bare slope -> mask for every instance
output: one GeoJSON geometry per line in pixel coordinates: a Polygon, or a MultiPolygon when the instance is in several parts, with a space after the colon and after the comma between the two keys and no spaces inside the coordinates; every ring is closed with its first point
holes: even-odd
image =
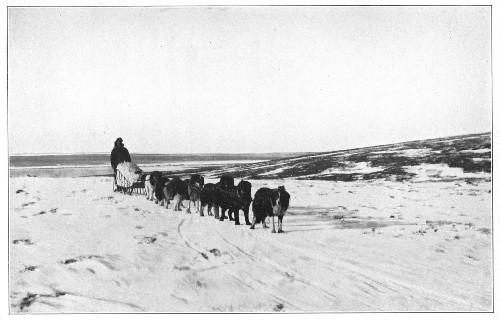
{"type": "Polygon", "coordinates": [[[422,140],[386,145],[316,154],[249,164],[241,164],[229,166],[215,171],[207,171],[205,174],[215,177],[228,173],[238,178],[255,179],[281,179],[288,178],[314,180],[351,181],[358,180],[372,180],[379,179],[401,181],[412,179],[418,179],[425,175],[442,180],[450,180],[468,178],[482,178],[489,177],[491,172],[491,133],[485,133],[426,140],[422,140]]]}

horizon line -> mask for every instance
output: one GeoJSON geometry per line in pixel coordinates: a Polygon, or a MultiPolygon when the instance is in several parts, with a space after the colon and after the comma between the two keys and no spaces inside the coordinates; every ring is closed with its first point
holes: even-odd
{"type": "MultiPolygon", "coordinates": [[[[195,153],[197,152],[189,153],[162,153],[134,152],[130,152],[130,154],[141,155],[175,155],[179,156],[190,155],[188,156],[197,155],[261,155],[284,154],[302,154],[319,153],[324,151],[291,151],[289,152],[243,152],[239,153],[235,152],[212,152],[195,153]]],[[[103,152],[84,152],[62,153],[45,153],[47,152],[39,153],[10,153],[9,156],[37,156],[48,155],[46,156],[55,155],[108,155],[111,153],[107,151],[103,152]]]]}

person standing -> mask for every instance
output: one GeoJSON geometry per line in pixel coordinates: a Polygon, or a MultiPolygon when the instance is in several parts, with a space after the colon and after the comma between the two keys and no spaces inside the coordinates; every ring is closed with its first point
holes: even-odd
{"type": "Polygon", "coordinates": [[[114,181],[116,186],[116,177],[118,163],[119,164],[123,162],[131,162],[131,158],[127,148],[124,147],[123,141],[124,140],[120,137],[116,139],[116,140],[110,156],[111,165],[114,171],[114,181]]]}

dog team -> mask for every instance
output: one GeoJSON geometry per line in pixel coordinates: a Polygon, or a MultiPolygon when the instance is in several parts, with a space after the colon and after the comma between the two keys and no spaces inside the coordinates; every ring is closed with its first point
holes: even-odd
{"type": "Polygon", "coordinates": [[[239,216],[239,210],[243,211],[246,225],[251,225],[250,229],[254,229],[256,224],[262,223],[263,228],[268,228],[265,218],[270,217],[272,221],[272,233],[276,233],[274,216],[278,217],[278,233],[283,233],[282,224],[283,218],[289,206],[290,196],[283,185],[273,189],[263,187],[257,191],[252,200],[251,193],[252,184],[242,179],[235,187],[233,177],[224,174],[218,183],[204,183],[204,177],[198,174],[192,175],[190,179],[183,180],[177,177],[169,179],[162,172],[154,171],[145,176],[145,187],[147,199],[166,207],[173,201],[174,211],[181,211],[182,200],[188,200],[187,214],[191,212],[192,202],[197,213],[204,217],[204,208],[207,207],[207,214],[223,222],[226,218],[226,212],[230,221],[235,221],[235,225],[240,225],[239,216]],[[252,224],[249,220],[249,212],[250,204],[252,204],[253,218],[252,224]]]}

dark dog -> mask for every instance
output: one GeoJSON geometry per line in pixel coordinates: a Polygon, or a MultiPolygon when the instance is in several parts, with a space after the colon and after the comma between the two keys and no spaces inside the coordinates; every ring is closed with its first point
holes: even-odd
{"type": "MultiPolygon", "coordinates": [[[[179,178],[174,178],[169,182],[167,183],[163,189],[163,194],[166,199],[169,200],[175,200],[174,205],[174,211],[181,211],[180,206],[182,202],[188,195],[188,186],[179,178]]],[[[167,201],[166,208],[168,208],[168,201],[167,201]]]]}
{"type": "MultiPolygon", "coordinates": [[[[232,176],[228,175],[223,175],[218,183],[216,183],[216,186],[222,190],[237,194],[234,185],[234,179],[232,176]]],[[[219,219],[219,215],[218,214],[220,208],[221,214],[221,221],[226,218],[225,217],[225,211],[230,208],[225,207],[221,207],[217,204],[215,207],[216,214],[214,218],[219,219]]],[[[230,220],[233,221],[232,216],[230,216],[230,220]]]]}
{"type": "Polygon", "coordinates": [[[288,192],[286,191],[284,186],[281,186],[276,189],[260,188],[255,194],[252,205],[253,214],[254,214],[251,230],[255,228],[255,224],[262,222],[264,228],[268,228],[265,221],[266,217],[272,217],[273,228],[271,232],[274,233],[276,232],[275,228],[274,217],[276,214],[278,217],[278,233],[282,233],[282,220],[289,206],[290,196],[288,192]]]}
{"type": "Polygon", "coordinates": [[[234,187],[234,178],[228,175],[225,175],[221,176],[218,186],[223,190],[228,190],[234,187]]]}
{"type": "MultiPolygon", "coordinates": [[[[220,210],[220,221],[224,221],[226,219],[226,215],[225,213],[227,209],[228,213],[229,221],[233,221],[232,211],[229,205],[233,202],[231,201],[228,202],[229,193],[237,196],[237,188],[233,186],[231,187],[227,187],[224,189],[219,186],[219,191],[216,195],[216,206],[221,209],[220,210]],[[221,191],[225,192],[223,193],[219,192],[221,191]]],[[[220,186],[220,181],[219,184],[220,186]]]]}
{"type": "Polygon", "coordinates": [[[166,203],[167,207],[169,202],[168,200],[165,196],[163,191],[166,185],[170,180],[159,172],[153,172],[150,176],[150,182],[153,187],[153,192],[155,203],[159,203],[160,201],[160,205],[163,205],[165,201],[166,203]]]}
{"type": "Polygon", "coordinates": [[[233,187],[228,191],[220,189],[216,190],[215,197],[215,205],[220,207],[221,212],[220,221],[224,221],[225,217],[225,211],[228,210],[228,214],[230,221],[233,221],[232,213],[236,213],[234,219],[236,225],[240,225],[239,218],[239,210],[243,210],[248,203],[243,199],[237,195],[237,188],[233,187]]]}
{"type": "MultiPolygon", "coordinates": [[[[251,190],[252,186],[250,182],[242,180],[238,185],[237,188],[237,195],[247,203],[243,209],[245,220],[246,225],[251,225],[250,221],[249,220],[249,208],[252,201],[251,192],[251,190]]],[[[235,216],[239,216],[239,212],[234,212],[235,216]]]]}
{"type": "MultiPolygon", "coordinates": [[[[200,210],[200,216],[204,216],[203,210],[204,211],[204,206],[208,206],[208,215],[215,215],[212,213],[212,209],[215,205],[215,198],[218,188],[215,184],[209,183],[205,185],[204,185],[201,191],[200,196],[201,207],[200,210]]],[[[218,209],[216,213],[216,218],[218,218],[218,209]]]]}
{"type": "Polygon", "coordinates": [[[191,176],[189,185],[196,185],[201,188],[203,188],[204,184],[204,177],[198,174],[195,174],[191,176]]]}

